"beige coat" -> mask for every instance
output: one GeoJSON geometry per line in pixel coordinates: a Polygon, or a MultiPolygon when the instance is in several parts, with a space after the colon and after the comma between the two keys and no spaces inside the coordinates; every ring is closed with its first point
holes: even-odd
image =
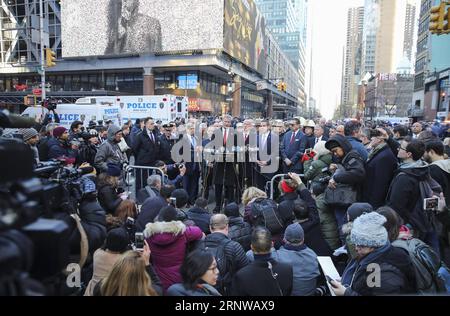
{"type": "Polygon", "coordinates": [[[86,289],[84,296],[92,296],[94,289],[98,282],[108,276],[113,267],[116,262],[123,254],[117,254],[108,252],[102,249],[98,249],[94,254],[93,263],[94,261],[93,272],[93,276],[86,289]]]}

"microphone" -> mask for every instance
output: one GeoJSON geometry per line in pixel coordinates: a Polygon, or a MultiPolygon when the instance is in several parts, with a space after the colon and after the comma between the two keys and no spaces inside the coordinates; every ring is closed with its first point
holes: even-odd
{"type": "Polygon", "coordinates": [[[36,125],[36,121],[32,118],[19,116],[20,115],[9,114],[8,111],[0,111],[0,126],[6,128],[30,128],[36,125]]]}
{"type": "Polygon", "coordinates": [[[84,167],[80,168],[77,170],[80,175],[84,175],[92,173],[94,170],[95,169],[91,166],[87,167],[84,167]]]}

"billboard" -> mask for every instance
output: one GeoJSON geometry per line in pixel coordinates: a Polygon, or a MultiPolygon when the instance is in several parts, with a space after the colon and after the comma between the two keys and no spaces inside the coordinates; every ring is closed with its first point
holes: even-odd
{"type": "Polygon", "coordinates": [[[265,73],[266,63],[266,43],[267,39],[266,34],[265,21],[263,15],[257,10],[257,6],[253,0],[225,0],[224,43],[224,51],[233,57],[245,64],[261,73],[265,73]]]}
{"type": "Polygon", "coordinates": [[[224,11],[223,0],[95,0],[71,0],[61,2],[62,18],[62,42],[63,58],[114,55],[141,54],[187,50],[221,49],[223,45],[223,23],[224,11]]]}

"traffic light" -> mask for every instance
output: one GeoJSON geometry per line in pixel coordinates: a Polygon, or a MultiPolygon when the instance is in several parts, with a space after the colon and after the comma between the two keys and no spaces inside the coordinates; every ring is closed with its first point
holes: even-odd
{"type": "Polygon", "coordinates": [[[46,55],[46,67],[52,67],[56,66],[56,53],[49,48],[47,48],[45,49],[46,55]]]}
{"type": "Polygon", "coordinates": [[[287,92],[287,85],[284,81],[282,84],[282,90],[283,92],[287,92]]]}
{"type": "Polygon", "coordinates": [[[441,34],[444,28],[444,19],[446,4],[445,2],[441,2],[439,6],[433,6],[430,11],[431,13],[430,18],[429,31],[433,34],[441,34]]]}
{"type": "Polygon", "coordinates": [[[287,90],[287,84],[285,82],[281,81],[277,83],[277,88],[279,91],[286,92],[287,90]]]}

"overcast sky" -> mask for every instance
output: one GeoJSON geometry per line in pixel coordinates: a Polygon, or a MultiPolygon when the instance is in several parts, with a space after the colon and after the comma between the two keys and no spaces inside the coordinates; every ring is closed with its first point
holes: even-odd
{"type": "Polygon", "coordinates": [[[322,115],[330,119],[333,117],[334,110],[340,101],[343,51],[345,45],[346,37],[347,12],[350,7],[362,6],[365,0],[310,0],[309,3],[310,16],[309,20],[312,32],[313,62],[312,96],[317,99],[317,105],[321,111],[322,115]]]}

